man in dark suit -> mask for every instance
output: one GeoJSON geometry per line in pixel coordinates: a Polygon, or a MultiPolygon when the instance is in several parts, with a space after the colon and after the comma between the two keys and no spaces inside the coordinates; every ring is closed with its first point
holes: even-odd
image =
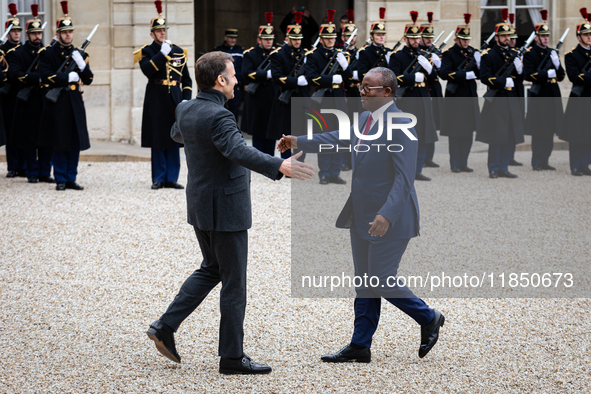
{"type": "MultiPolygon", "coordinates": [[[[440,328],[446,320],[441,313],[431,308],[422,300],[418,298],[406,287],[397,287],[387,283],[389,278],[395,277],[403,254],[410,240],[419,234],[419,209],[414,184],[418,145],[414,128],[410,127],[404,131],[412,134],[412,140],[403,132],[392,133],[392,140],[387,140],[386,133],[368,143],[373,146],[397,144],[403,146],[402,150],[395,153],[385,149],[366,150],[363,139],[339,140],[339,130],[315,135],[310,140],[305,136],[298,137],[286,136],[279,143],[279,149],[295,148],[313,152],[318,151],[321,144],[331,144],[351,148],[353,168],[351,194],[337,221],[337,227],[349,228],[356,276],[375,276],[379,278],[378,286],[356,287],[354,331],[351,342],[337,353],[323,356],[322,360],[326,362],[371,362],[371,342],[379,321],[381,301],[383,297],[414,319],[421,327],[421,343],[418,357],[424,357],[437,342],[440,328]]],[[[369,110],[359,115],[359,131],[364,130],[362,134],[374,137],[381,121],[385,130],[388,113],[401,112],[393,101],[397,85],[395,74],[389,69],[380,67],[369,70],[360,86],[363,107],[369,110]]],[[[397,123],[411,123],[407,118],[399,118],[397,123]]]]}
{"type": "MultiPolygon", "coordinates": [[[[187,199],[188,221],[194,227],[203,256],[202,266],[187,279],[165,313],[151,325],[147,332],[149,338],[155,341],[157,349],[167,358],[180,363],[180,357],[176,350],[173,335],[182,323],[200,304],[211,290],[221,281],[220,310],[221,314],[219,352],[221,358],[219,372],[226,374],[262,374],[271,372],[271,367],[253,362],[243,351],[243,326],[246,303],[246,274],[248,247],[247,231],[251,226],[250,169],[277,181],[284,175],[299,179],[310,179],[314,174],[312,166],[290,159],[285,160],[265,154],[247,145],[236,123],[235,117],[224,105],[228,99],[232,98],[237,79],[230,54],[217,51],[203,55],[196,63],[196,79],[200,91],[196,99],[180,104],[176,111],[176,122],[172,128],[171,135],[178,143],[184,143],[188,169],[187,199]]],[[[301,154],[293,156],[296,160],[301,154]]]]}

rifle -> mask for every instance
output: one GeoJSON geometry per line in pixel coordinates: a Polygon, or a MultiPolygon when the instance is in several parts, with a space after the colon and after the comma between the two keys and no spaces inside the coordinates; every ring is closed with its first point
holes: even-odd
{"type": "MultiPolygon", "coordinates": [[[[256,70],[259,71],[268,71],[268,70],[271,65],[271,54],[268,55],[264,61],[260,63],[256,70]]],[[[253,95],[256,94],[257,91],[260,85],[260,82],[250,82],[245,89],[245,91],[253,95]]],[[[283,44],[286,45],[288,44],[283,44]]]]}
{"type": "MultiPolygon", "coordinates": [[[[16,98],[24,102],[28,102],[33,88],[35,86],[26,86],[18,92],[16,98]]],[[[40,50],[33,62],[27,70],[27,75],[37,68],[38,64],[41,54],[40,50]]],[[[54,37],[49,46],[53,46],[57,41],[57,37],[54,37]]],[[[48,22],[45,22],[41,29],[44,29],[48,22]]]]}
{"type": "MultiPolygon", "coordinates": [[[[297,78],[303,74],[304,68],[304,61],[307,56],[303,53],[301,57],[290,72],[289,75],[293,75],[297,78]]],[[[289,104],[289,101],[294,91],[299,88],[290,89],[286,90],[280,94],[278,98],[280,102],[285,104],[289,104]]]]}
{"type": "MultiPolygon", "coordinates": [[[[12,23],[6,30],[3,35],[0,39],[0,45],[4,45],[6,43],[8,34],[11,30],[13,26],[12,23]]],[[[3,95],[7,95],[11,89],[11,85],[9,81],[7,81],[4,86],[0,89],[0,93],[3,95]]],[[[3,71],[7,72],[8,68],[8,64],[4,55],[3,59],[6,63],[7,65],[7,69],[3,71]]]]}
{"type": "MultiPolygon", "coordinates": [[[[563,42],[571,28],[567,28],[565,32],[557,44],[555,49],[550,49],[547,53],[542,61],[538,67],[537,72],[546,72],[550,69],[553,64],[550,60],[550,56],[553,51],[559,52],[559,50],[563,44],[563,42]]],[[[540,91],[542,84],[538,82],[534,82],[530,89],[530,94],[538,95],[540,91]]]]}
{"type": "MultiPolygon", "coordinates": [[[[584,88],[584,85],[578,85],[580,84],[574,85],[574,83],[571,92],[571,94],[576,97],[580,97],[583,92],[584,88]]],[[[582,71],[580,72],[587,74],[591,73],[591,58],[585,65],[582,69],[582,71]]]]}
{"type": "MultiPolygon", "coordinates": [[[[533,40],[535,36],[535,32],[532,32],[528,39],[522,47],[517,51],[512,51],[511,55],[505,62],[503,66],[495,75],[495,78],[505,80],[511,75],[515,67],[514,63],[514,59],[522,56],[529,46],[533,40]]],[[[495,96],[497,92],[497,89],[493,89],[489,88],[489,89],[484,95],[485,98],[491,98],[495,96]]]]}
{"type": "MultiPolygon", "coordinates": [[[[322,71],[321,76],[326,75],[331,76],[335,74],[339,67],[338,61],[336,63],[336,58],[340,52],[335,49],[333,54],[331,58],[322,71]],[[327,68],[332,64],[330,71],[327,68]]],[[[320,88],[315,91],[312,97],[323,97],[325,92],[330,88],[320,88]]],[[[356,36],[358,29],[356,28],[352,33],[350,37],[347,41],[345,45],[348,48],[354,36],[356,36]]]]}
{"type": "Polygon", "coordinates": [[[402,37],[395,45],[391,50],[392,51],[387,51],[381,55],[378,59],[373,65],[370,69],[372,68],[379,67],[383,66],[384,61],[386,61],[386,56],[388,52],[393,53],[396,51],[401,44],[402,37]]]}
{"type": "MultiPolygon", "coordinates": [[[[473,52],[472,56],[466,58],[458,67],[457,71],[463,71],[467,72],[471,71],[476,63],[476,61],[473,52]]],[[[448,82],[446,88],[446,96],[448,91],[451,94],[455,94],[459,88],[459,84],[455,82],[448,82]]],[[[495,35],[494,31],[488,38],[481,46],[480,51],[481,52],[487,49],[492,39],[495,35]]]]}
{"type": "MultiPolygon", "coordinates": [[[[74,49],[68,58],[63,63],[58,70],[65,70],[62,72],[68,74],[73,71],[76,66],[76,62],[72,58],[74,51],[78,51],[78,49],[74,49]]],[[[46,99],[56,104],[64,87],[57,87],[49,90],[49,91],[46,95],[46,99]]],[[[98,23],[84,42],[81,48],[82,52],[88,47],[91,41],[92,37],[95,33],[99,26],[98,23]]]]}
{"type": "MultiPolygon", "coordinates": [[[[436,50],[435,43],[437,42],[444,32],[442,31],[439,35],[433,42],[429,48],[425,51],[419,50],[417,55],[404,71],[403,74],[407,74],[409,73],[414,74],[421,71],[422,68],[418,62],[418,56],[421,55],[425,56],[427,58],[436,50]]],[[[408,87],[401,87],[396,90],[395,97],[403,97],[408,87]]],[[[440,47],[442,49],[446,45],[446,41],[450,38],[453,33],[453,31],[442,43],[440,47]]]]}

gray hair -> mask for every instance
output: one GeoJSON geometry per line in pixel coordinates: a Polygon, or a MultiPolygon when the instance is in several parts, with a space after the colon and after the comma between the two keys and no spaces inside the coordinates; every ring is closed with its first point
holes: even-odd
{"type": "Polygon", "coordinates": [[[388,68],[382,67],[376,67],[369,70],[366,75],[370,73],[375,73],[380,74],[381,78],[380,77],[380,82],[382,86],[391,88],[393,96],[398,87],[397,80],[396,76],[394,72],[388,68]]]}

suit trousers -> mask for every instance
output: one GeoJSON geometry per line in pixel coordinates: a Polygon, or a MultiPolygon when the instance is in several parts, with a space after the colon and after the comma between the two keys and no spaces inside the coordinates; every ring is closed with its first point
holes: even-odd
{"type": "Polygon", "coordinates": [[[330,177],[339,176],[344,158],[342,153],[320,153],[316,156],[318,157],[319,177],[327,176],[330,177]]]}
{"type": "Polygon", "coordinates": [[[165,183],[172,182],[177,182],[180,171],[180,159],[179,144],[175,142],[175,147],[167,149],[158,149],[152,148],[151,153],[152,175],[152,182],[161,182],[165,183]]]}
{"type": "Polygon", "coordinates": [[[248,242],[248,234],[246,230],[234,232],[204,231],[194,227],[203,257],[201,267],[195,271],[186,279],[177,295],[160,320],[176,332],[182,322],[197,308],[210,292],[214,288],[221,282],[222,286],[220,294],[220,312],[221,316],[219,336],[219,356],[225,358],[237,358],[243,356],[243,339],[244,333],[243,326],[245,314],[248,242]]]}
{"type": "Polygon", "coordinates": [[[473,136],[464,136],[462,137],[449,137],[449,144],[450,164],[451,168],[458,167],[462,167],[467,166],[468,162],[468,157],[472,146],[473,140],[473,136]]]}
{"type": "Polygon", "coordinates": [[[389,240],[378,237],[376,239],[368,240],[363,239],[355,230],[351,230],[350,235],[356,276],[362,277],[366,274],[368,278],[375,276],[379,278],[379,282],[376,287],[369,286],[365,287],[361,286],[356,288],[356,297],[354,305],[355,313],[354,331],[351,342],[359,346],[370,348],[373,336],[379,323],[381,303],[381,296],[412,318],[420,325],[427,325],[434,319],[434,311],[424,301],[416,297],[407,286],[393,286],[388,283],[388,278],[396,276],[400,261],[410,239],[389,240]]]}

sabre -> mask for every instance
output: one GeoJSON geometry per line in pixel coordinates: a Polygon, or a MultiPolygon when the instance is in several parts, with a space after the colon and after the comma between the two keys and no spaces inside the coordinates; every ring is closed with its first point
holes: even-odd
{"type": "Polygon", "coordinates": [[[97,24],[86,39],[86,42],[90,43],[93,36],[96,32],[99,26],[99,24],[97,24]]]}
{"type": "MultiPolygon", "coordinates": [[[[442,31],[436,38],[433,42],[432,45],[435,45],[436,43],[441,37],[444,33],[444,31],[442,31]]],[[[451,37],[451,34],[450,35],[451,37]]],[[[448,37],[449,39],[449,36],[448,37]]],[[[445,42],[444,43],[445,45],[445,42]]]]}
{"type": "Polygon", "coordinates": [[[2,37],[0,39],[3,45],[6,41],[6,38],[9,33],[11,30],[13,26],[12,23],[6,30],[2,37]]]}
{"type": "Polygon", "coordinates": [[[48,23],[49,22],[45,22],[42,26],[42,30],[44,30],[48,23]]]}
{"type": "Polygon", "coordinates": [[[319,42],[320,38],[321,37],[318,37],[314,44],[311,46],[314,48],[316,48],[319,42]]]}
{"type": "Polygon", "coordinates": [[[439,51],[441,51],[447,44],[447,43],[450,39],[454,33],[453,30],[445,39],[439,47],[439,51]]]}
{"type": "Polygon", "coordinates": [[[558,44],[557,45],[556,49],[558,50],[563,44],[564,40],[568,34],[570,30],[570,28],[567,28],[563,35],[560,39],[558,44]]]}
{"type": "Polygon", "coordinates": [[[490,42],[494,37],[496,33],[493,31],[492,33],[485,42],[487,47],[490,43],[490,42]]]}

